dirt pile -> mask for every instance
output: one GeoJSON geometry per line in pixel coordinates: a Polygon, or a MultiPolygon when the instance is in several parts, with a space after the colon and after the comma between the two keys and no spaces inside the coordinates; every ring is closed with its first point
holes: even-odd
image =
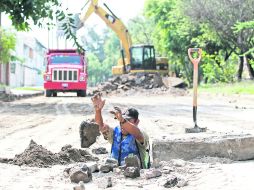
{"type": "Polygon", "coordinates": [[[53,165],[63,165],[78,162],[96,161],[99,159],[95,157],[94,157],[87,152],[86,150],[76,149],[69,145],[64,146],[59,153],[53,153],[48,150],[42,146],[31,140],[29,145],[25,150],[24,152],[20,154],[15,156],[12,161],[7,162],[10,164],[20,165],[18,166],[24,165],[32,167],[49,167],[53,165]]]}
{"type": "Polygon", "coordinates": [[[161,75],[157,74],[147,74],[149,73],[141,74],[136,74],[130,73],[132,74],[127,74],[110,78],[109,80],[98,85],[97,88],[92,91],[89,95],[93,95],[98,92],[105,92],[106,94],[115,93],[119,93],[136,90],[136,91],[145,90],[157,89],[157,91],[165,91],[170,88],[184,88],[187,86],[184,82],[184,81],[178,78],[172,77],[162,77],[161,75]]]}

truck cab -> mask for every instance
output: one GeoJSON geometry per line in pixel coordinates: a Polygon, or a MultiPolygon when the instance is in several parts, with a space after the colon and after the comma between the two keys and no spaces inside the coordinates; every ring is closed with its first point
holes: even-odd
{"type": "Polygon", "coordinates": [[[87,77],[88,79],[87,70],[87,62],[85,58],[85,53],[79,53],[74,49],[65,49],[63,50],[59,49],[54,50],[49,50],[46,55],[46,59],[47,63],[46,70],[44,76],[44,88],[46,92],[46,97],[57,96],[57,92],[76,92],[78,96],[85,97],[87,88],[87,77]]]}

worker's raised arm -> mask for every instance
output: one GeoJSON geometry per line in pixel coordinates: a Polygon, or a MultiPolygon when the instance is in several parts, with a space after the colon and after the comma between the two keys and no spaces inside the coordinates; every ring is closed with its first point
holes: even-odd
{"type": "Polygon", "coordinates": [[[139,121],[138,119],[138,121],[134,123],[124,119],[123,118],[122,122],[120,122],[121,127],[130,134],[134,136],[134,138],[140,142],[140,143],[144,143],[144,137],[142,133],[138,127],[137,126],[137,125],[139,121]]]}
{"type": "Polygon", "coordinates": [[[103,123],[102,110],[105,104],[105,100],[102,100],[101,95],[102,94],[98,93],[96,95],[91,98],[91,100],[92,100],[95,112],[95,122],[99,125],[100,131],[103,127],[103,123]]]}
{"type": "Polygon", "coordinates": [[[139,119],[137,117],[136,119],[132,118],[126,119],[123,117],[121,109],[118,107],[114,107],[115,111],[110,112],[115,115],[116,118],[120,123],[121,128],[124,130],[128,133],[134,136],[135,139],[142,143],[144,142],[144,137],[142,133],[138,127],[137,127],[139,123],[139,119]]]}

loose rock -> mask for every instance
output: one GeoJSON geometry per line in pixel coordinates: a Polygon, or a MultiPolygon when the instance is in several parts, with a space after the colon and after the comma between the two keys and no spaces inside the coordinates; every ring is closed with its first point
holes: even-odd
{"type": "Polygon", "coordinates": [[[105,149],[107,148],[101,147],[93,149],[92,148],[92,153],[97,154],[106,154],[109,152],[105,149]]]}
{"type": "Polygon", "coordinates": [[[124,159],[125,161],[126,168],[127,167],[138,167],[140,169],[141,168],[140,159],[139,160],[138,156],[134,155],[127,155],[129,156],[124,159]]]}
{"type": "Polygon", "coordinates": [[[83,121],[80,126],[80,130],[79,133],[80,133],[81,145],[82,148],[87,148],[91,146],[92,144],[96,142],[96,137],[100,135],[99,128],[99,127],[96,123],[92,122],[89,120],[85,121],[83,121]]]}
{"type": "Polygon", "coordinates": [[[124,172],[124,176],[126,177],[133,178],[140,177],[140,171],[138,167],[127,167],[124,172]]]}
{"type": "Polygon", "coordinates": [[[178,182],[178,178],[174,176],[171,176],[167,178],[166,182],[163,186],[166,188],[170,188],[176,186],[178,182]]]}
{"type": "Polygon", "coordinates": [[[81,181],[84,181],[82,182],[87,183],[92,180],[92,174],[89,168],[85,165],[84,164],[82,168],[75,168],[75,167],[71,169],[70,170],[70,178],[71,182],[78,183],[81,181]]]}
{"type": "Polygon", "coordinates": [[[162,173],[159,169],[152,169],[148,170],[145,174],[145,178],[148,179],[159,177],[163,174],[162,173]]]}

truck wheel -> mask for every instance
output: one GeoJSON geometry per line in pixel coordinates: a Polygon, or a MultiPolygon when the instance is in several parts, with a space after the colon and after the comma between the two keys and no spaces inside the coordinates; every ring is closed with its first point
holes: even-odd
{"type": "Polygon", "coordinates": [[[81,98],[82,97],[86,97],[86,90],[81,90],[79,91],[80,93],[81,98]]]}
{"type": "Polygon", "coordinates": [[[46,90],[46,97],[51,97],[52,93],[52,91],[50,90],[46,90]]]}
{"type": "Polygon", "coordinates": [[[57,97],[57,92],[53,92],[53,97],[57,97]]]}

